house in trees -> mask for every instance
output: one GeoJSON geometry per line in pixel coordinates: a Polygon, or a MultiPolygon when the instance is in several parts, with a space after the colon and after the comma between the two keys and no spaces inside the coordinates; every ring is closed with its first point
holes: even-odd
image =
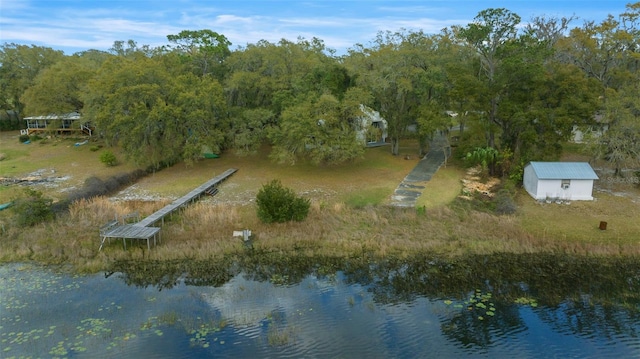
{"type": "Polygon", "coordinates": [[[37,116],[25,117],[26,125],[26,129],[21,132],[28,135],[44,132],[55,132],[63,134],[78,133],[85,134],[91,136],[93,131],[91,125],[87,122],[83,122],[81,115],[77,112],[68,113],[60,115],[56,114],[52,114],[44,116],[37,116]]]}
{"type": "Polygon", "coordinates": [[[596,114],[593,118],[593,124],[586,126],[582,126],[574,125],[572,129],[573,142],[578,143],[583,143],[586,137],[598,138],[605,134],[609,127],[609,125],[601,114],[596,114]]]}
{"type": "Polygon", "coordinates": [[[539,200],[553,199],[554,200],[593,200],[592,192],[594,180],[598,180],[598,177],[590,165],[585,162],[531,162],[524,167],[523,184],[524,188],[534,199],[539,200]]]}
{"type": "Polygon", "coordinates": [[[360,118],[358,118],[355,125],[357,140],[361,142],[368,147],[373,147],[383,145],[385,145],[388,134],[387,132],[388,124],[386,120],[380,116],[379,112],[361,104],[360,109],[363,114],[360,118]]]}

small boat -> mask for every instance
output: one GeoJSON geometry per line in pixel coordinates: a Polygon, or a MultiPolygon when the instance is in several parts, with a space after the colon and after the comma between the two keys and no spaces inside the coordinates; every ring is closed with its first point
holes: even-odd
{"type": "Polygon", "coordinates": [[[0,204],[0,211],[1,211],[10,207],[13,205],[13,202],[7,202],[9,203],[0,204]]]}

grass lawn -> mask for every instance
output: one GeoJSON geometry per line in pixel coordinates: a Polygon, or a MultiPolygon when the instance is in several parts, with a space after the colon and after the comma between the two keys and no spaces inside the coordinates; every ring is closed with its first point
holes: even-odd
{"type": "MultiPolygon", "coordinates": [[[[342,201],[359,206],[380,204],[388,201],[396,187],[417,162],[417,157],[413,160],[404,160],[405,155],[414,155],[417,151],[417,142],[408,140],[403,142],[399,156],[391,156],[389,147],[366,148],[363,158],[338,166],[316,166],[310,163],[276,164],[268,159],[269,148],[265,147],[255,155],[242,157],[227,152],[217,159],[203,159],[190,166],[181,163],[144,177],[136,183],[136,191],[162,197],[179,197],[218,174],[230,168],[239,169],[230,181],[223,183],[216,200],[227,202],[245,202],[253,198],[262,185],[274,179],[279,179],[285,185],[308,197],[329,201],[342,201]]],[[[40,170],[44,172],[43,176],[52,176],[66,178],[57,184],[37,189],[56,199],[61,197],[74,188],[80,187],[88,177],[95,176],[103,179],[117,174],[134,170],[137,166],[126,162],[124,156],[116,149],[111,148],[120,162],[118,166],[107,167],[98,160],[104,148],[94,152],[89,149],[101,144],[94,138],[87,145],[73,146],[79,139],[67,138],[56,138],[24,144],[18,142],[18,131],[0,132],[0,152],[6,156],[0,163],[0,177],[21,178],[40,170]]],[[[0,189],[0,204],[10,200],[21,190],[17,186],[11,186],[0,189]]]]}
{"type": "MultiPolygon", "coordinates": [[[[24,178],[37,171],[41,172],[43,177],[53,177],[61,179],[47,185],[47,195],[57,199],[63,197],[68,190],[82,186],[87,178],[93,176],[104,178],[120,173],[131,171],[136,167],[126,163],[122,154],[116,149],[110,149],[122,163],[118,166],[108,167],[100,162],[99,156],[106,149],[102,148],[92,152],[90,147],[98,145],[93,141],[81,146],[74,145],[83,139],[64,137],[57,137],[35,141],[28,144],[19,143],[19,131],[10,131],[8,132],[0,132],[0,154],[4,154],[4,159],[0,161],[0,178],[24,178]]],[[[13,186],[0,186],[0,204],[13,198],[21,191],[19,187],[13,186]]]]}
{"type": "Polygon", "coordinates": [[[375,205],[383,203],[390,198],[398,184],[415,165],[417,161],[403,159],[403,156],[391,156],[389,147],[367,148],[364,157],[349,163],[336,166],[318,166],[302,162],[294,165],[273,163],[268,157],[269,148],[265,146],[259,153],[249,156],[236,156],[232,153],[226,153],[215,159],[204,159],[190,166],[181,163],[141,179],[136,185],[138,189],[170,197],[178,197],[218,174],[230,168],[239,169],[234,175],[220,186],[220,191],[214,199],[218,202],[245,203],[253,199],[261,186],[276,178],[285,186],[294,189],[297,193],[319,201],[330,202],[341,201],[361,205],[371,204],[375,205]]]}
{"type": "Polygon", "coordinates": [[[523,228],[537,237],[557,241],[567,241],[606,245],[618,243],[623,244],[640,244],[640,200],[637,194],[633,197],[623,197],[600,192],[594,193],[595,201],[573,201],[569,204],[541,203],[534,200],[522,189],[518,199],[519,215],[523,228]],[[607,222],[607,230],[600,230],[599,226],[601,221],[607,222]]]}
{"type": "Polygon", "coordinates": [[[432,178],[430,181],[424,184],[425,188],[416,203],[416,207],[426,207],[427,209],[445,206],[452,202],[460,193],[462,188],[461,180],[464,178],[465,174],[464,170],[454,164],[446,167],[441,167],[432,178]]]}

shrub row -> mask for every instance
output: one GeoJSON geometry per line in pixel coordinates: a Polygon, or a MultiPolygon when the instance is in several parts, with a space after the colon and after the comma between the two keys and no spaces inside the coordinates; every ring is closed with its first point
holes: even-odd
{"type": "Polygon", "coordinates": [[[142,170],[136,170],[129,173],[123,173],[110,177],[105,180],[102,180],[94,176],[90,177],[86,179],[83,188],[73,192],[69,195],[65,201],[61,201],[53,205],[53,210],[57,213],[67,210],[69,205],[75,201],[83,199],[87,199],[100,196],[108,195],[123,187],[132,183],[145,176],[146,172],[142,170]]]}

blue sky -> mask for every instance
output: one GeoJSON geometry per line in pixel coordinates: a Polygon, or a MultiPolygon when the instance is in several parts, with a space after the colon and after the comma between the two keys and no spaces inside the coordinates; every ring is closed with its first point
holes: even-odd
{"type": "Polygon", "coordinates": [[[522,0],[500,1],[470,0],[318,0],[314,1],[254,0],[10,0],[0,0],[0,43],[34,44],[62,50],[69,54],[90,49],[108,50],[116,40],[134,40],[140,45],[158,46],[167,44],[166,35],[178,33],[183,30],[210,29],[224,35],[233,43],[232,49],[262,40],[276,42],[283,38],[294,41],[300,36],[307,38],[317,37],[325,41],[326,45],[341,54],[358,42],[367,46],[379,31],[406,29],[437,33],[440,29],[454,25],[466,25],[483,9],[504,7],[520,15],[525,23],[534,16],[578,16],[572,25],[577,27],[587,20],[601,21],[609,14],[616,16],[625,11],[626,4],[632,1],[608,0],[522,0]]]}

